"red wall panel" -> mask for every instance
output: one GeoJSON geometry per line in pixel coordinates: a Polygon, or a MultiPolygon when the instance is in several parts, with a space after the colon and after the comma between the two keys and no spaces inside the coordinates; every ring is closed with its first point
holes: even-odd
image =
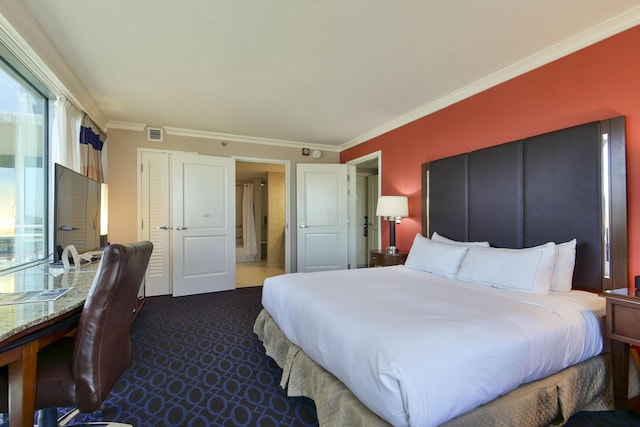
{"type": "MultiPolygon", "coordinates": [[[[640,54],[640,25],[628,30],[429,115],[346,150],[341,153],[341,162],[346,162],[378,150],[382,151],[382,195],[409,195],[410,217],[396,227],[398,247],[403,251],[409,250],[414,234],[421,232],[421,164],[428,161],[588,122],[622,115],[626,116],[627,158],[627,188],[630,278],[640,274],[640,54]]],[[[383,231],[383,247],[388,246],[388,234],[386,227],[383,231]]]]}

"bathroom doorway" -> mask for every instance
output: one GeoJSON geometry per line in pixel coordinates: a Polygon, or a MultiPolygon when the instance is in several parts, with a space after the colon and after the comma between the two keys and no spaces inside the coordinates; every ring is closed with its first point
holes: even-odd
{"type": "Polygon", "coordinates": [[[236,287],[261,286],[265,278],[285,273],[286,269],[287,242],[286,233],[287,216],[286,201],[286,165],[282,164],[242,159],[236,161],[236,287]]]}

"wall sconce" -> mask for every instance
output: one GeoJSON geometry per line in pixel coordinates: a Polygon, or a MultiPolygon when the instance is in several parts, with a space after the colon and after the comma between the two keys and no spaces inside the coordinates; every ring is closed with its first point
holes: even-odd
{"type": "Polygon", "coordinates": [[[408,216],[408,198],[405,196],[380,196],[377,204],[376,215],[390,221],[389,225],[390,227],[390,245],[386,249],[387,254],[397,254],[398,250],[395,245],[395,224],[400,223],[402,218],[408,216]]]}

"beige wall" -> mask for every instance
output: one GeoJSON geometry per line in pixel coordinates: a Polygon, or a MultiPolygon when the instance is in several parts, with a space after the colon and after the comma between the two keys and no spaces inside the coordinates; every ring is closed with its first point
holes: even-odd
{"type": "MultiPolygon", "coordinates": [[[[145,132],[116,129],[109,129],[107,141],[107,172],[109,188],[109,241],[115,243],[126,243],[138,240],[138,235],[140,220],[137,216],[137,204],[138,200],[137,187],[139,167],[138,162],[138,148],[194,152],[205,155],[282,161],[290,161],[290,174],[289,179],[290,203],[289,208],[291,224],[296,224],[296,211],[295,173],[297,163],[339,163],[339,153],[323,150],[322,158],[317,160],[309,156],[302,156],[300,148],[233,142],[227,142],[225,147],[221,141],[201,138],[169,135],[165,133],[163,142],[149,142],[145,132]]],[[[290,230],[291,268],[295,272],[296,258],[296,227],[292,226],[290,230]]]]}
{"type": "Polygon", "coordinates": [[[268,221],[268,235],[267,264],[271,266],[277,266],[284,267],[285,263],[285,255],[284,232],[286,224],[285,212],[281,209],[284,206],[285,196],[284,190],[285,186],[285,176],[283,173],[269,172],[267,189],[268,191],[268,210],[269,214],[268,221]]]}

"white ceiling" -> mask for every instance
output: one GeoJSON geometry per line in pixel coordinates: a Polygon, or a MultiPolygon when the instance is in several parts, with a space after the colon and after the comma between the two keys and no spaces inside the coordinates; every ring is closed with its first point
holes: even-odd
{"type": "Polygon", "coordinates": [[[113,128],[132,123],[166,128],[172,131],[203,135],[344,149],[634,25],[640,22],[639,0],[289,0],[102,0],[23,0],[24,5],[82,83],[113,128]]]}

